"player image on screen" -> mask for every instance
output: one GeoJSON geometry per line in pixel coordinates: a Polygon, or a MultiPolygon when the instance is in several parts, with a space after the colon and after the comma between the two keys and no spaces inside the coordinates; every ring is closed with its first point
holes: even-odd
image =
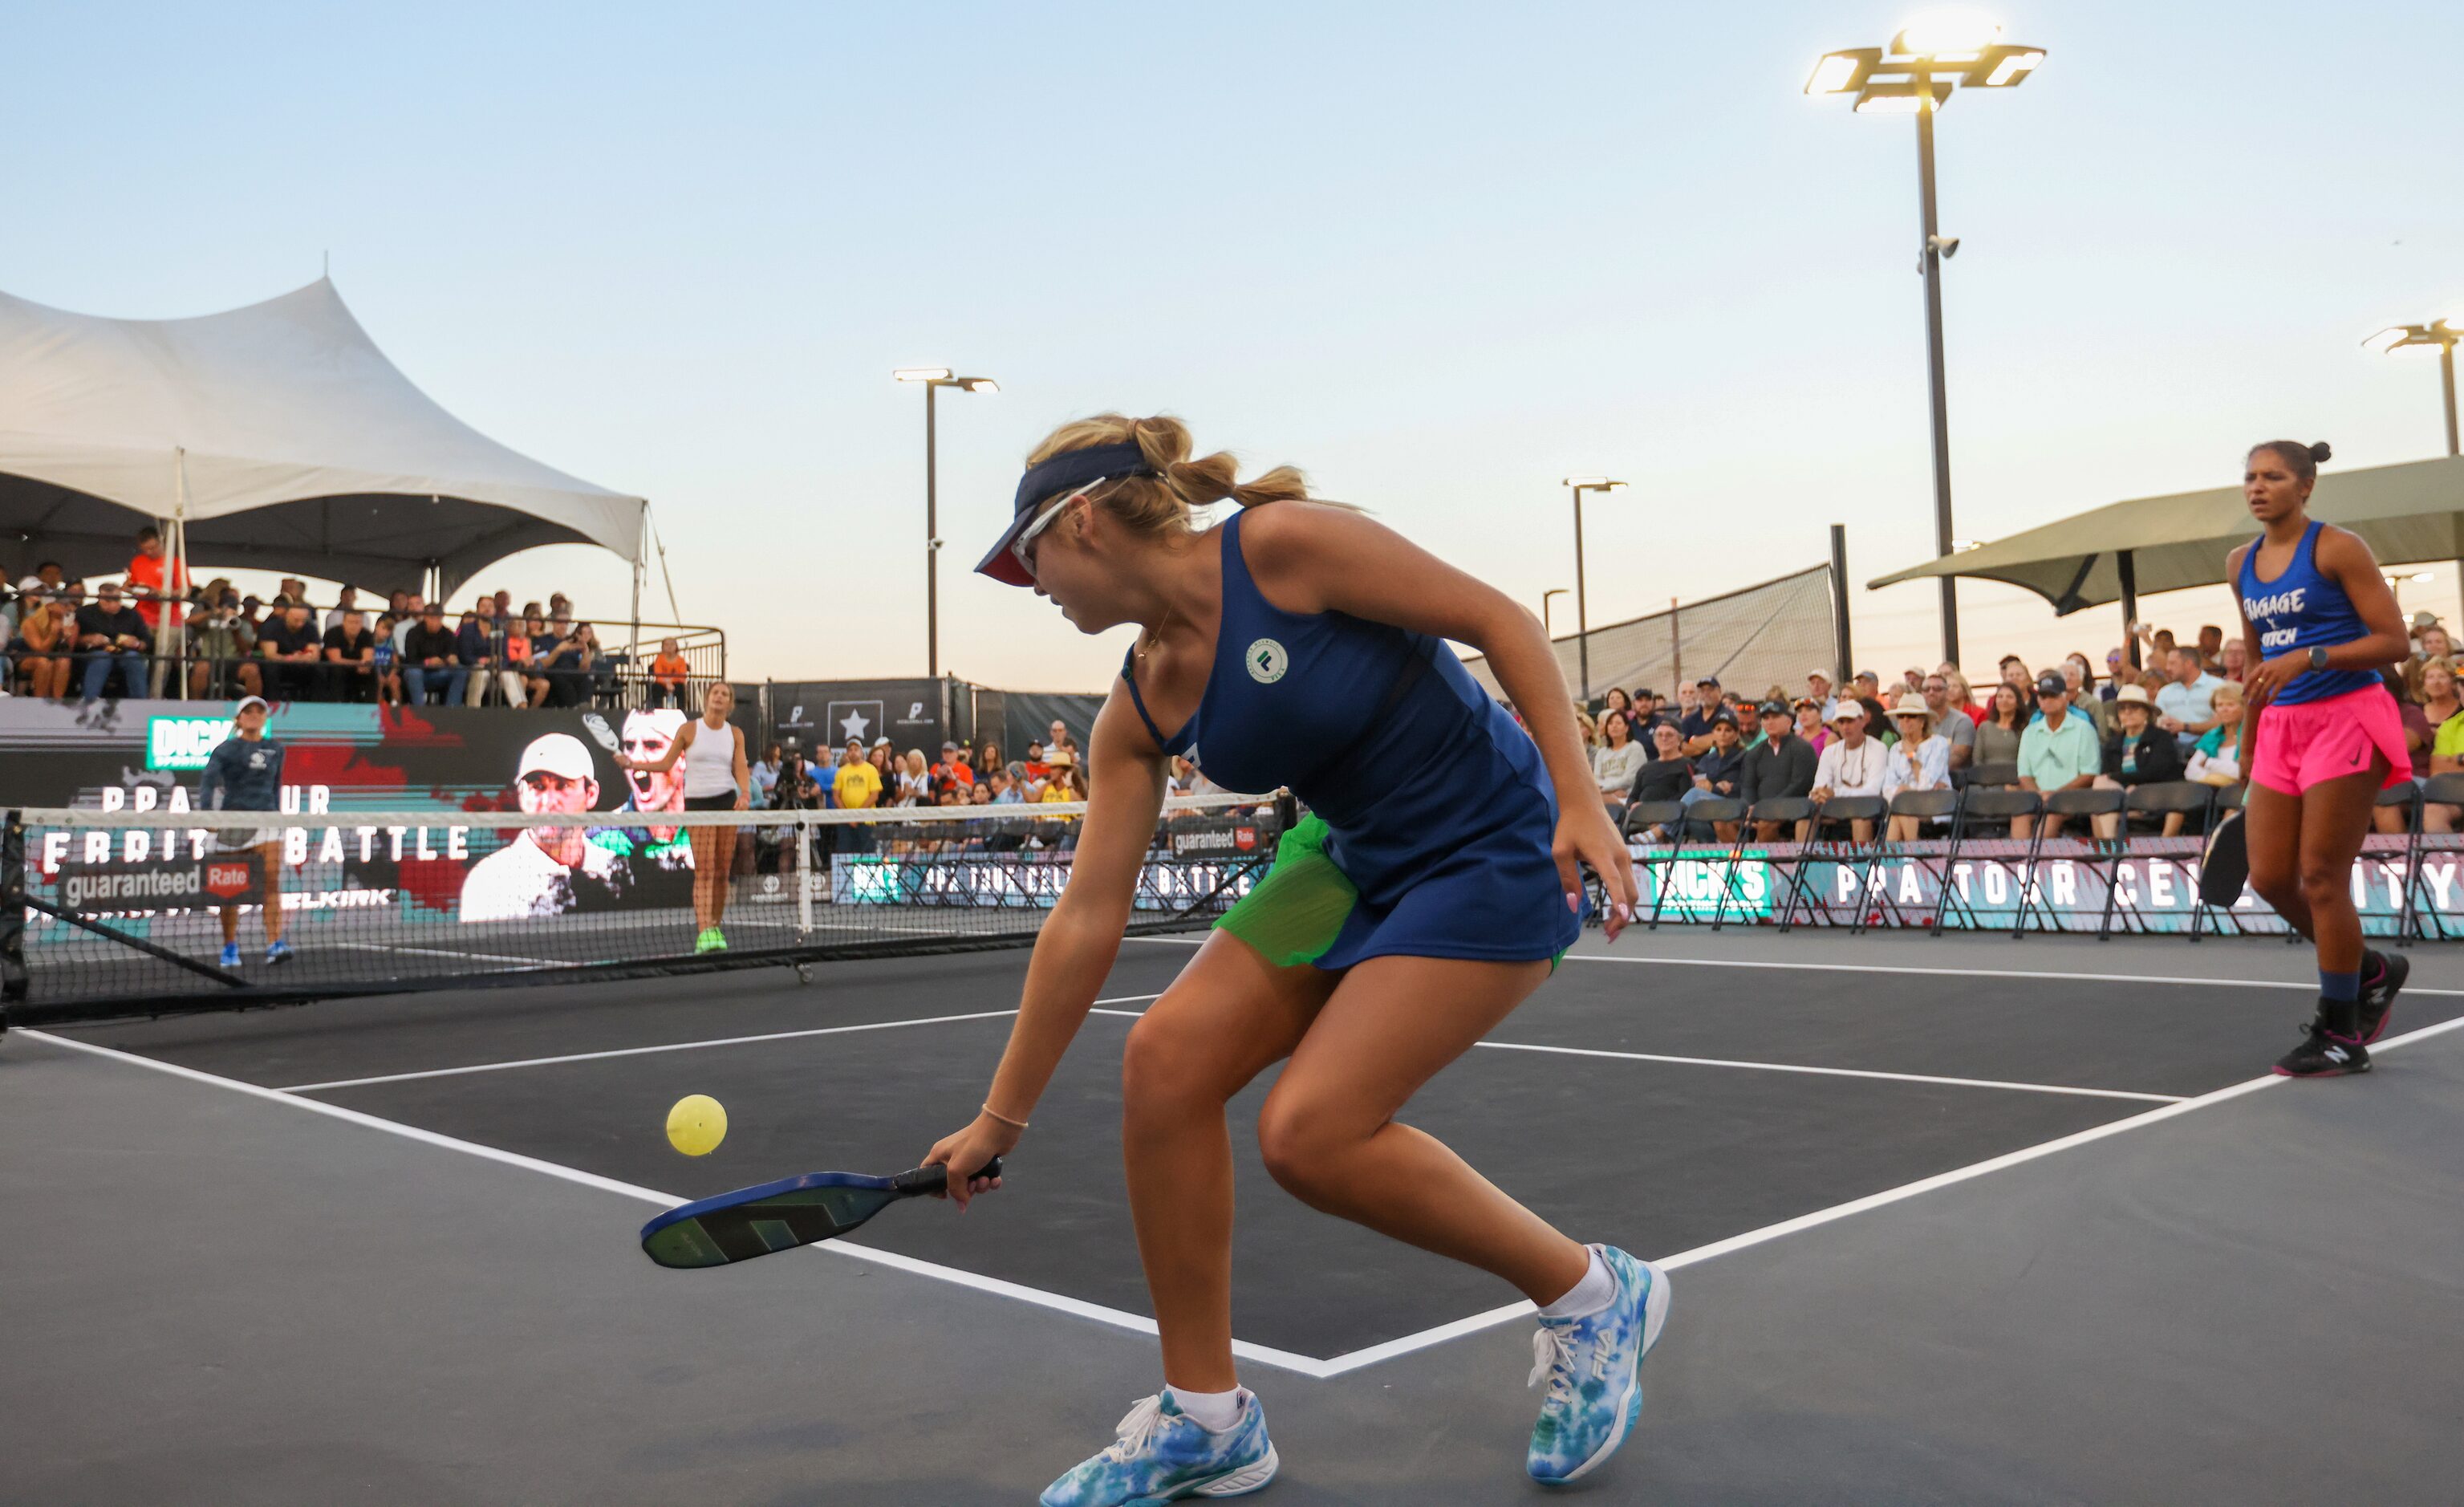
{"type": "MultiPolygon", "coordinates": [[[[618,763],[627,772],[628,798],[620,810],[655,813],[686,810],[690,752],[679,753],[672,765],[661,765],[686,722],[686,714],[673,708],[638,709],[626,716],[618,763]]],[[[683,907],[694,899],[694,853],[686,829],[653,822],[645,826],[599,829],[590,840],[625,861],[634,904],[683,907]]]]}
{"type": "MultiPolygon", "coordinates": [[[[525,828],[514,841],[472,866],[460,896],[459,918],[465,923],[545,917],[615,904],[623,885],[623,860],[616,854],[590,843],[581,828],[543,826],[525,828]]],[[[600,788],[590,755],[581,741],[565,733],[550,733],[534,740],[523,752],[516,783],[521,809],[527,813],[584,812],[595,809],[600,788]]]]}

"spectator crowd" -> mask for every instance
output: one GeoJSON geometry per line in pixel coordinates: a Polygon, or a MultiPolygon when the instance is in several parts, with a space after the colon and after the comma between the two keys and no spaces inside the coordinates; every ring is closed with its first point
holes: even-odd
{"type": "MultiPolygon", "coordinates": [[[[330,606],[312,605],[304,580],[286,578],[271,600],[238,591],[227,577],[193,586],[179,563],[167,557],[158,530],[142,529],[122,580],[87,584],[48,561],[0,593],[0,694],[77,699],[177,694],[170,677],[179,673],[192,699],[257,695],[273,699],[417,705],[582,706],[615,700],[624,655],[603,650],[592,623],[576,619],[570,599],[561,592],[516,608],[510,591],[498,590],[453,613],[413,591],[395,591],[377,606],[346,584],[330,606]]],[[[634,700],[693,711],[692,668],[671,637],[640,676],[634,700]]]]}
{"type": "MultiPolygon", "coordinates": [[[[1875,796],[1886,805],[1903,792],[1956,791],[1977,785],[2038,792],[2200,785],[2236,793],[2247,778],[2241,744],[2246,646],[2211,625],[2190,639],[2132,624],[2139,658],[2118,647],[2105,654],[2101,673],[2082,653],[2035,671],[2017,655],[2004,655],[1988,686],[1974,686],[1956,663],[1907,669],[1889,686],[1868,670],[1837,686],[1826,669],[1810,670],[1798,694],[1777,685],[1751,696],[1705,676],[1667,697],[1654,690],[1614,688],[1575,712],[1590,751],[1597,795],[1637,839],[1735,841],[1746,827],[1761,841],[1811,837],[1817,821],[1727,820],[1728,806],[1710,806],[1711,820],[1693,814],[1702,803],[1805,798],[1819,808],[1839,797],[1875,796]],[[1681,810],[1674,819],[1628,820],[1664,813],[1671,802],[1681,810]]],[[[2426,611],[2411,620],[2412,655],[2384,676],[2400,705],[2416,780],[2464,770],[2464,706],[2450,632],[2426,611]]],[[[2209,804],[2203,799],[2147,803],[2178,808],[2097,814],[2081,836],[2115,838],[2126,822],[2175,836],[2209,804]]],[[[1837,824],[1853,841],[1909,840],[1947,826],[1947,816],[1890,815],[1837,824]]],[[[2013,837],[2063,835],[2064,816],[2045,811],[2008,818],[2013,837]]],[[[2456,831],[2460,809],[2430,802],[2418,808],[2425,831],[2456,831]]],[[[2412,808],[2385,802],[2375,809],[2378,831],[2406,831],[2412,808]]]]}

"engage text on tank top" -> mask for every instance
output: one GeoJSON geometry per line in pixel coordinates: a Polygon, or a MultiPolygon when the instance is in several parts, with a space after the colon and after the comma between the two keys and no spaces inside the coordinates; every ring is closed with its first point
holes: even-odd
{"type": "MultiPolygon", "coordinates": [[[[2298,543],[2290,565],[2274,581],[2260,581],[2256,565],[2261,541],[2255,541],[2244,553],[2237,583],[2242,611],[2258,635],[2262,658],[2354,642],[2369,633],[2348,595],[2337,582],[2318,569],[2314,552],[2322,523],[2313,520],[2298,543]]],[[[2359,670],[2304,671],[2273,695],[2274,704],[2300,704],[2321,700],[2381,683],[2376,674],[2359,670]]]]}

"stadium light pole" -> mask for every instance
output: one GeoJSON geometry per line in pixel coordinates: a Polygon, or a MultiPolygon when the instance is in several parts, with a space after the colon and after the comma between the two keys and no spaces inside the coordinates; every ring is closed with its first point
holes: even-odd
{"type": "Polygon", "coordinates": [[[2464,324],[2455,320],[2440,319],[2422,324],[2389,326],[2368,337],[2364,345],[2385,352],[2435,349],[2439,354],[2444,396],[2447,452],[2450,456],[2460,454],[2455,370],[2455,346],[2464,340],[2464,324]]]}
{"type": "Polygon", "coordinates": [[[928,647],[928,678],[939,679],[937,642],[937,555],[942,543],[937,532],[935,392],[944,386],[971,392],[998,392],[998,385],[992,379],[955,376],[949,367],[893,369],[894,381],[921,385],[925,390],[928,647]]]}
{"type": "Polygon", "coordinates": [[[1586,582],[1583,554],[1583,494],[1587,491],[1604,493],[1624,487],[1627,483],[1603,476],[1565,477],[1561,484],[1571,489],[1573,504],[1575,571],[1576,581],[1578,658],[1581,698],[1587,705],[1590,694],[1586,582]]]}
{"type": "MultiPolygon", "coordinates": [[[[1857,112],[1911,114],[1916,118],[1922,238],[1918,268],[1925,280],[1938,557],[1953,554],[1950,476],[1941,289],[1941,263],[1955,254],[1960,239],[1939,233],[1934,162],[1934,116],[1957,87],[2007,89],[2025,81],[2046,55],[2042,49],[2002,43],[1999,25],[1969,11],[1937,11],[1913,19],[1886,48],[1853,49],[1823,55],[1804,87],[1808,95],[1854,95],[1857,112]]],[[[1940,581],[1944,658],[1959,661],[1955,576],[1946,574],[1940,581]]]]}
{"type": "Polygon", "coordinates": [[[1551,628],[1551,609],[1553,598],[1558,595],[1570,594],[1570,588],[1551,588],[1544,591],[1542,601],[1542,613],[1544,628],[1544,634],[1552,634],[1551,628]]]}

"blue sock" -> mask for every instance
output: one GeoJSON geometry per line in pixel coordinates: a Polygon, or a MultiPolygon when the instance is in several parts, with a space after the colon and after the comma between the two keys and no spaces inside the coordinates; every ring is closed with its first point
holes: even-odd
{"type": "Polygon", "coordinates": [[[2321,1000],[2321,1016],[2327,1030],[2333,1033],[2347,1037],[2357,1037],[2359,1031],[2358,1011],[2359,971],[2332,972],[2321,969],[2320,973],[2321,1000]]]}

